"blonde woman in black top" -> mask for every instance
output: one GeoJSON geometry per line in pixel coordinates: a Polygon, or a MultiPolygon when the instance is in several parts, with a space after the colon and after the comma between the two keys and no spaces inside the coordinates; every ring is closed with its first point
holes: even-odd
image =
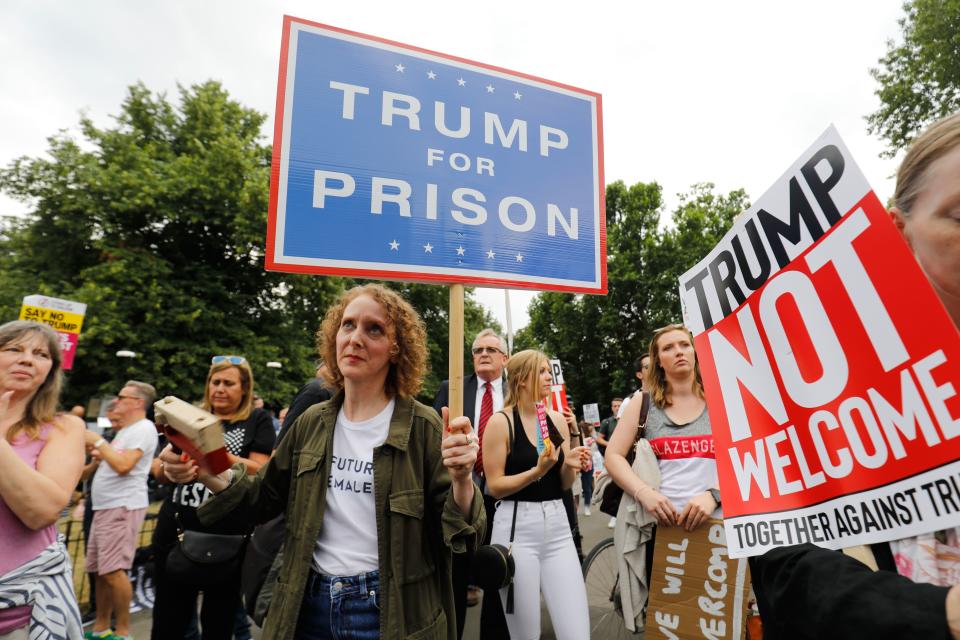
{"type": "Polygon", "coordinates": [[[585,588],[562,498],[563,491],[569,489],[589,458],[589,450],[582,446],[571,448],[568,424],[562,415],[546,408],[544,402],[550,392],[551,378],[548,358],[539,351],[527,350],[513,355],[507,363],[508,382],[504,409],[493,416],[486,425],[482,455],[488,488],[493,496],[502,499],[493,523],[492,543],[509,546],[514,515],[517,523],[511,552],[516,566],[512,607],[508,601],[508,589],[501,589],[510,636],[514,640],[540,638],[540,595],[542,591],[558,640],[586,640],[589,636],[589,621],[585,588]]]}

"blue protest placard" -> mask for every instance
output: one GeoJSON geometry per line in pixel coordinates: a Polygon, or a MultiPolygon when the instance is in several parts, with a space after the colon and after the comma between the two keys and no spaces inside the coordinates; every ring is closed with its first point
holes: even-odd
{"type": "Polygon", "coordinates": [[[266,265],[271,270],[417,281],[599,293],[606,293],[605,235],[601,95],[512,71],[286,16],[280,62],[266,265]]]}

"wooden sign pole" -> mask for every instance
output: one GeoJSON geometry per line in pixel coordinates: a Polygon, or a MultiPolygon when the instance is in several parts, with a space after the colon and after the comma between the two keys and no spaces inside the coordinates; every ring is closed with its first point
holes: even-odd
{"type": "Polygon", "coordinates": [[[449,366],[448,370],[449,390],[448,406],[450,419],[463,416],[463,354],[464,332],[464,284],[451,284],[450,289],[449,320],[449,366]]]}

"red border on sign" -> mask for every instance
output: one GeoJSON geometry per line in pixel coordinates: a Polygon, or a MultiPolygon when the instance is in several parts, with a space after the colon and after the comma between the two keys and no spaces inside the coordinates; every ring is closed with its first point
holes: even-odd
{"type": "Polygon", "coordinates": [[[468,285],[482,285],[494,287],[599,294],[607,294],[606,234],[605,221],[605,195],[602,124],[602,99],[599,93],[496,66],[346,29],[284,15],[276,105],[266,246],[265,269],[272,271],[324,275],[334,275],[389,280],[435,283],[460,283],[468,285]],[[283,130],[287,68],[289,50],[290,30],[293,23],[332,31],[484,68],[547,84],[593,97],[596,103],[598,170],[598,188],[600,279],[599,288],[558,285],[509,279],[426,273],[411,271],[365,269],[276,263],[274,254],[283,130]]]}

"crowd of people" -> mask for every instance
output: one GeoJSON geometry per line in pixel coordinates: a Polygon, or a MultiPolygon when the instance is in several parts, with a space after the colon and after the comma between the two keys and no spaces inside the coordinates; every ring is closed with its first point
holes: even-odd
{"type": "MultiPolygon", "coordinates": [[[[152,638],[249,638],[249,621],[241,594],[243,547],[254,525],[283,516],[282,553],[277,552],[262,638],[461,638],[467,607],[478,599],[476,550],[487,543],[509,548],[515,569],[509,584],[482,598],[481,638],[534,639],[541,635],[541,596],[559,639],[581,640],[591,637],[578,538],[576,493],[589,516],[594,475],[602,466],[624,493],[619,512],[610,522],[621,555],[638,561],[620,562],[626,627],[642,629],[654,540],[659,527],[697,528],[723,512],[709,415],[692,334],[681,324],[657,329],[635,364],[637,392],[611,402],[611,414],[594,431],[570,410],[552,411],[547,402],[552,378],[547,355],[532,349],[509,355],[504,338],[487,328],[472,340],[473,372],[462,384],[464,416],[450,418],[449,382],[442,383],[432,407],[417,401],[428,364],[425,327],[416,310],[398,293],[376,283],[348,289],[324,316],[317,339],[324,366],[293,400],[282,425],[258,404],[251,364],[241,355],[212,356],[201,407],[219,419],[231,468],[216,474],[169,443],[158,452],[158,435],[149,417],[157,392],[148,382],[128,380],[107,410],[114,437],[88,429],[76,415],[57,412],[62,376],[57,334],[42,324],[15,320],[0,327],[0,640],[130,637],[131,566],[148,504],[148,479],[172,486],[158,513],[152,545],[156,594],[152,638]],[[88,484],[86,568],[95,586],[96,617],[85,635],[73,587],[70,561],[55,525],[81,479],[88,484]],[[697,446],[671,447],[676,439],[697,440],[697,446]]],[[[753,585],[767,638],[879,637],[960,639],[960,587],[912,570],[926,561],[924,540],[908,539],[872,546],[878,572],[850,556],[808,544],[775,549],[751,560],[753,585]]],[[[903,161],[890,214],[956,326],[960,319],[960,113],[932,125],[915,143],[903,161]]],[[[957,549],[956,530],[927,536],[957,549]]]]}

